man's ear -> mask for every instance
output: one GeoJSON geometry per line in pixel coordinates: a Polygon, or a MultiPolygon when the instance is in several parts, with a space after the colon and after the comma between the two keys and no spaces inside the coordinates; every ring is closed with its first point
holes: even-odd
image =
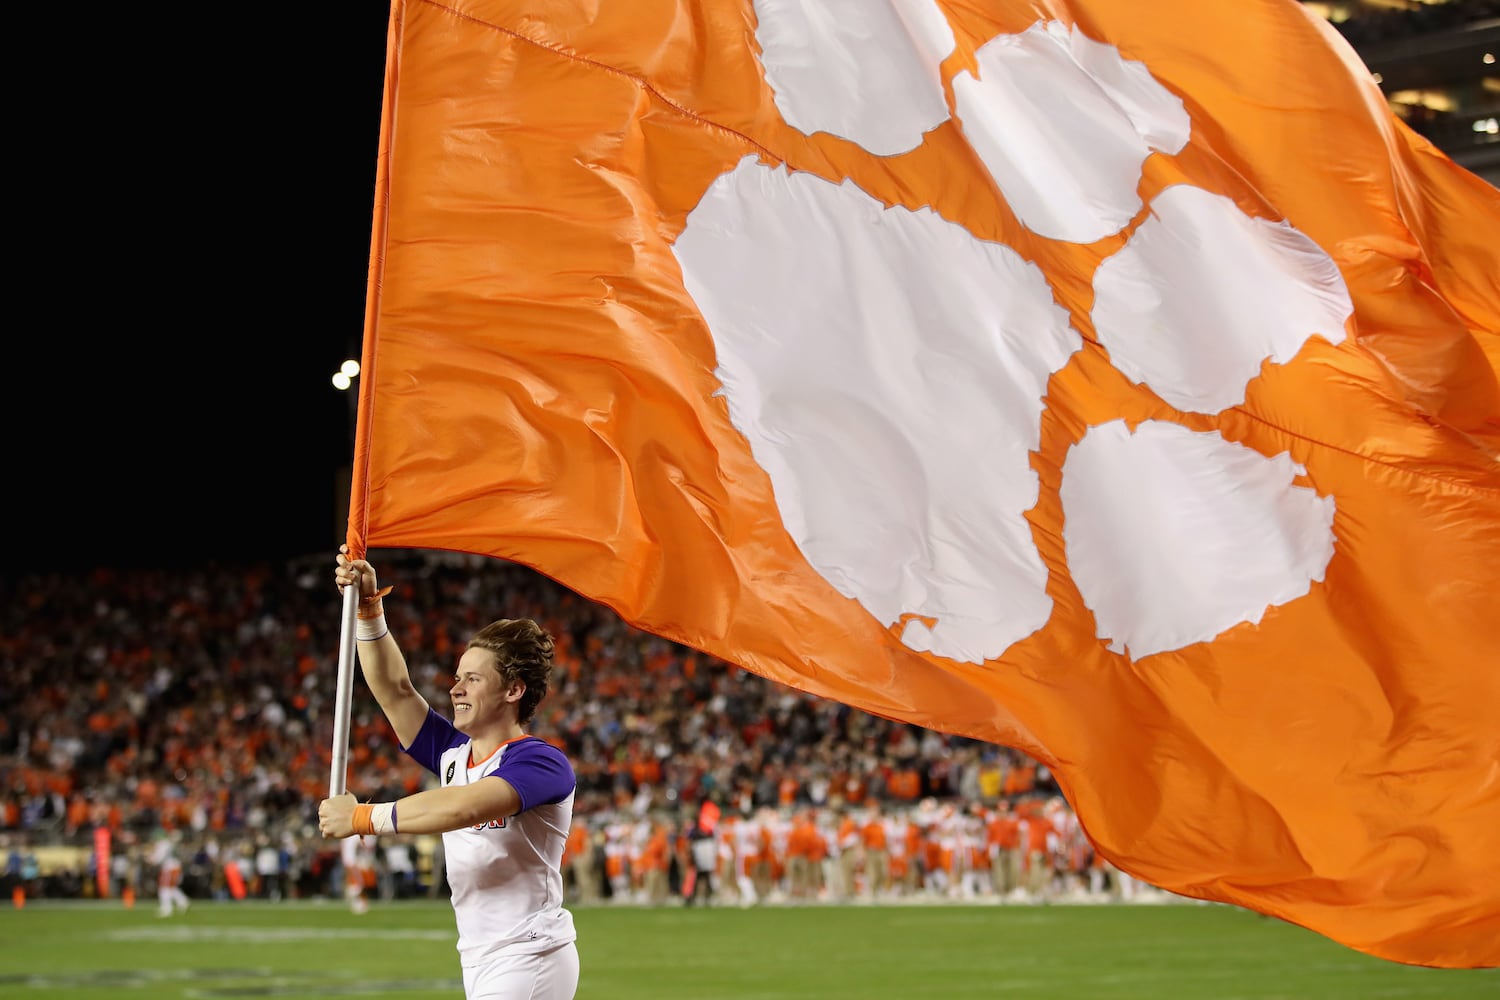
{"type": "Polygon", "coordinates": [[[527,686],[524,681],[517,680],[511,684],[505,693],[505,698],[507,702],[518,702],[527,690],[527,686]]]}

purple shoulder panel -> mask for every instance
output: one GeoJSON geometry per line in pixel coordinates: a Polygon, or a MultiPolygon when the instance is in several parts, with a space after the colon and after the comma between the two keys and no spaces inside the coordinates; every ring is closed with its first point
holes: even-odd
{"type": "Polygon", "coordinates": [[[533,737],[516,743],[507,748],[498,767],[491,775],[505,778],[517,791],[521,800],[521,811],[541,805],[560,802],[575,790],[576,777],[569,761],[562,751],[541,739],[533,737]]]}
{"type": "Polygon", "coordinates": [[[447,720],[429,708],[429,713],[421,729],[409,747],[402,748],[404,753],[432,773],[438,774],[443,753],[467,741],[468,737],[461,733],[447,720]]]}

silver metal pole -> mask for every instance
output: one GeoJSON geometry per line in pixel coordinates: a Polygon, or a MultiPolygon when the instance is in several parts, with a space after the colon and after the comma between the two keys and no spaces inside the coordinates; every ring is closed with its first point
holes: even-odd
{"type": "Polygon", "coordinates": [[[344,794],[346,790],[348,756],[351,721],[351,707],[356,641],[355,635],[360,586],[356,583],[344,588],[337,681],[329,790],[330,797],[344,794]]]}

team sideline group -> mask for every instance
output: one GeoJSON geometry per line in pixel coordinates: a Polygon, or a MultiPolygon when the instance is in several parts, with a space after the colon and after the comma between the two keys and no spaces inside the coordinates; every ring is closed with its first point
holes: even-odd
{"type": "Polygon", "coordinates": [[[679,825],[664,817],[617,816],[597,824],[578,818],[572,829],[563,861],[569,894],[579,903],[626,902],[661,906],[680,897],[688,903],[752,906],[757,904],[949,899],[1024,902],[1133,899],[1144,886],[1096,854],[1067,803],[1056,796],[968,806],[928,799],[908,809],[886,807],[760,808],[723,812],[710,804],[691,822],[679,825]]]}

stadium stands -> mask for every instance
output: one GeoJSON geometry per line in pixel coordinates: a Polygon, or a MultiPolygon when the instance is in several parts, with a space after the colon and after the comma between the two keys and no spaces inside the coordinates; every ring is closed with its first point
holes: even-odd
{"type": "Polygon", "coordinates": [[[1493,184],[1500,185],[1500,47],[1500,0],[1304,0],[1307,7],[1328,19],[1353,47],[1375,76],[1393,109],[1405,122],[1461,165],[1493,184]]]}
{"type": "MultiPolygon", "coordinates": [[[[533,731],[567,750],[579,775],[578,816],[599,853],[598,886],[573,885],[574,895],[655,902],[677,892],[685,871],[688,828],[703,800],[721,806],[729,829],[746,823],[767,841],[751,862],[729,850],[727,863],[755,864],[760,898],[829,898],[918,891],[987,895],[987,829],[1002,803],[1046,805],[1055,840],[1046,857],[1083,886],[1092,856],[1045,769],[1015,751],[897,723],[793,691],[694,650],[632,629],[608,611],[521,567],[471,557],[412,552],[387,554],[382,566],[395,587],[387,612],[409,655],[414,678],[433,705],[446,709],[448,676],[463,635],[500,613],[536,616],[557,635],[559,676],[533,731]],[[817,828],[798,843],[823,841],[816,869],[836,871],[838,817],[863,820],[876,804],[911,855],[902,879],[883,886],[790,883],[781,841],[799,817],[817,828]]],[[[338,895],[338,851],[316,836],[315,808],[328,789],[340,611],[328,567],[314,560],[290,566],[32,576],[0,584],[5,618],[0,654],[8,698],[0,715],[0,819],[9,883],[26,882],[30,894],[99,894],[97,873],[64,864],[27,872],[27,852],[71,847],[74,859],[89,858],[94,828],[111,829],[116,845],[105,890],[111,896],[152,877],[150,848],[169,838],[185,864],[184,887],[191,896],[338,895]]],[[[349,788],[366,797],[388,798],[419,789],[424,773],[396,753],[373,699],[356,683],[351,724],[349,788]]],[[[442,891],[434,843],[411,838],[412,876],[383,856],[378,866],[390,894],[442,891]]],[[[726,899],[745,899],[731,878],[717,886],[726,899]]]]}

